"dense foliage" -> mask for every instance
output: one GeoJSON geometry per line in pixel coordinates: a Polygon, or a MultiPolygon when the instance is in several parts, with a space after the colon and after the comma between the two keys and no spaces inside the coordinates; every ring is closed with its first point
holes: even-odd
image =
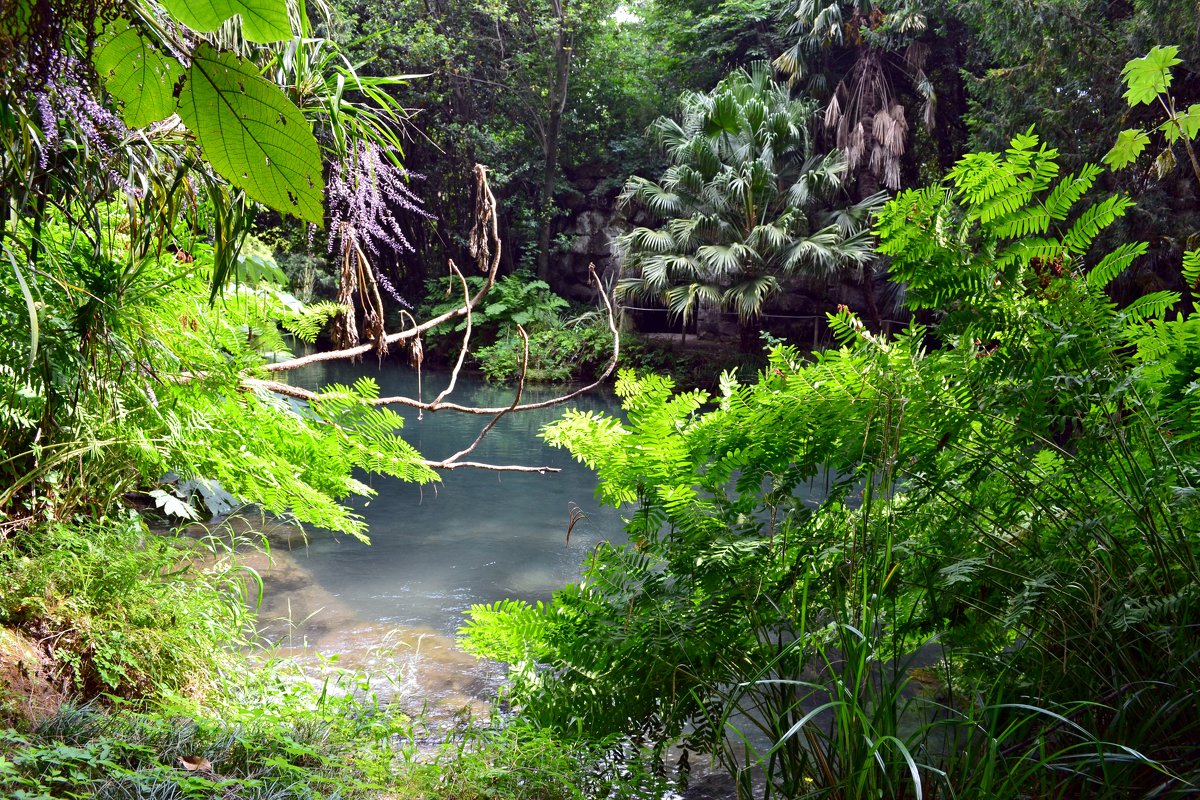
{"type": "Polygon", "coordinates": [[[732,309],[746,325],[755,321],[783,289],[784,280],[801,276],[818,282],[844,271],[859,269],[872,256],[866,227],[870,213],[883,199],[880,194],[840,209],[838,195],[848,166],[840,154],[814,153],[810,128],[814,110],[810,104],[790,99],[786,88],[774,81],[767,62],[756,62],[749,71],[735,71],[710,93],[685,93],[681,98],[681,120],[660,117],[652,127],[655,140],[668,154],[672,165],[658,182],[635,176],[627,182],[621,199],[653,216],[659,227],[637,226],[619,240],[626,277],[617,285],[617,297],[659,301],[675,316],[691,320],[699,308],[732,309]]]}
{"type": "Polygon", "coordinates": [[[341,8],[283,0],[13,0],[0,4],[0,671],[0,717],[22,727],[0,731],[0,793],[17,797],[351,797],[375,794],[532,797],[661,796],[661,785],[637,767],[636,744],[682,741],[730,770],[743,797],[1182,797],[1200,784],[1198,406],[1200,327],[1187,307],[1200,283],[1198,42],[1194,2],[855,0],[343,0],[341,8]],[[458,353],[470,331],[474,364],[493,381],[563,380],[598,371],[609,355],[609,322],[567,300],[593,300],[588,263],[598,261],[608,289],[688,318],[704,307],[738,312],[745,342],[802,280],[824,282],[836,348],[809,354],[776,339],[757,378],[726,374],[712,396],[649,373],[620,379],[625,419],[573,413],[544,433],[600,473],[603,500],[628,509],[629,547],[598,547],[579,581],[542,606],[514,600],[475,610],[465,638],[475,650],[509,662],[519,721],[450,733],[448,746],[417,764],[414,728],[356,675],[303,676],[242,661],[256,576],[227,557],[240,540],[151,532],[146,518],[191,520],[247,503],[307,524],[363,537],[366,526],[343,501],[373,494],[364,472],[431,482],[437,469],[396,435],[402,423],[369,379],[312,392],[276,380],[324,330],[342,356],[405,356],[421,369],[427,343],[458,353]],[[896,338],[883,334],[877,294],[889,287],[917,320],[896,338]],[[420,314],[461,324],[438,333],[413,320],[420,314]]]}
{"type": "Polygon", "coordinates": [[[1131,204],[1118,196],[1082,202],[1100,169],[1060,176],[1056,152],[1024,134],[1004,154],[970,154],[939,185],[901,195],[882,210],[876,230],[913,307],[937,310],[933,328],[914,326],[893,341],[873,334],[845,310],[834,321],[842,346],[806,363],[792,347],[778,347],[756,382],[727,379],[713,409],[704,393],[675,393],[669,380],[626,375],[620,384],[628,421],[575,413],[545,433],[598,471],[605,502],[631,505],[628,547],[602,547],[590,558],[582,580],[542,607],[510,602],[475,610],[467,644],[514,664],[511,696],[527,716],[562,731],[644,730],[664,740],[680,734],[742,776],[748,797],[756,769],[766,774],[768,794],[880,791],[886,796],[1129,796],[1161,785],[1182,792],[1197,776],[1191,755],[1200,736],[1195,635],[1200,522],[1193,492],[1200,463],[1194,447],[1195,319],[1164,316],[1178,296],[1157,293],[1120,309],[1101,290],[1146,247],[1135,243],[1098,256],[1091,244],[1131,204]]]}

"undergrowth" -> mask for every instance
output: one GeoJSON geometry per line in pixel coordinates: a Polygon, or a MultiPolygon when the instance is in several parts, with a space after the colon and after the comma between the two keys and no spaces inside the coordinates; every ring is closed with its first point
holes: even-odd
{"type": "Polygon", "coordinates": [[[230,666],[229,648],[245,641],[251,625],[244,597],[247,573],[215,554],[215,540],[202,541],[152,533],[136,514],[73,524],[51,523],[13,535],[0,543],[0,625],[18,630],[38,642],[55,680],[73,694],[89,699],[109,695],[130,699],[146,699],[166,695],[201,697],[213,689],[219,674],[230,666]]]}
{"type": "Polygon", "coordinates": [[[347,800],[366,797],[573,800],[593,796],[660,796],[660,780],[628,759],[616,760],[606,743],[568,742],[546,731],[496,715],[484,721],[464,716],[447,731],[401,712],[389,699],[396,687],[386,685],[386,664],[376,676],[340,668],[335,657],[311,666],[255,648],[251,591],[262,590],[259,576],[237,564],[237,548],[262,544],[247,536],[234,537],[227,524],[200,538],[151,531],[134,512],[88,522],[47,524],[0,540],[0,625],[35,643],[40,663],[22,667],[60,688],[70,700],[52,714],[32,722],[0,705],[0,797],[12,800],[98,798],[102,800],[216,798],[224,800],[347,800]]]}

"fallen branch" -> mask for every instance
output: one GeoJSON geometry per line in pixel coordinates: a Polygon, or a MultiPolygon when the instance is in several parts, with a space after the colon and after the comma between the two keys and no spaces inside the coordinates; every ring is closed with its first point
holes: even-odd
{"type": "Polygon", "coordinates": [[[472,452],[482,441],[487,434],[501,418],[519,406],[524,389],[524,385],[527,373],[529,354],[529,338],[522,326],[518,325],[517,330],[523,342],[523,352],[522,365],[518,381],[518,385],[513,402],[505,409],[499,412],[485,425],[471,445],[449,457],[443,464],[455,463],[459,458],[472,452]]]}

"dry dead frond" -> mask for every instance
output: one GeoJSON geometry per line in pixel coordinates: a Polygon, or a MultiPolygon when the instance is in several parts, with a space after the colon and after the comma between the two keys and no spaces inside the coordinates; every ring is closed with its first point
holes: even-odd
{"type": "Polygon", "coordinates": [[[919,41],[913,41],[905,50],[903,54],[903,58],[906,65],[911,72],[916,73],[923,70],[930,50],[929,46],[923,42],[919,41]]]}
{"type": "Polygon", "coordinates": [[[853,171],[861,161],[866,149],[866,139],[864,127],[861,119],[855,126],[851,134],[845,150],[849,169],[853,171]]]}
{"type": "Polygon", "coordinates": [[[824,118],[824,124],[826,128],[831,129],[837,126],[842,117],[842,112],[836,91],[826,108],[824,118]]]}

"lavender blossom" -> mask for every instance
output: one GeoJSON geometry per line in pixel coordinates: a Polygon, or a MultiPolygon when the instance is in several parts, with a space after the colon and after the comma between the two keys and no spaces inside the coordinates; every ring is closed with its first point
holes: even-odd
{"type": "Polygon", "coordinates": [[[111,143],[125,139],[129,134],[128,129],[117,115],[97,101],[90,91],[85,69],[77,60],[65,55],[58,62],[57,77],[35,96],[45,139],[39,163],[45,169],[50,153],[60,148],[62,143],[60,124],[68,125],[76,131],[81,143],[98,154],[110,179],[126,193],[135,196],[142,195],[140,188],[134,186],[114,168],[120,160],[111,143]]]}
{"type": "MultiPolygon", "coordinates": [[[[334,163],[326,189],[331,219],[328,250],[332,253],[336,248],[345,253],[357,247],[378,258],[383,256],[385,248],[395,252],[415,252],[395,215],[398,209],[426,218],[432,218],[421,206],[421,201],[407,185],[407,180],[422,177],[395,165],[376,144],[368,142],[358,142],[346,160],[334,163]]],[[[375,268],[376,279],[388,294],[403,305],[411,308],[410,304],[402,299],[390,281],[379,269],[375,268]]]]}
{"type": "Polygon", "coordinates": [[[35,96],[41,120],[44,136],[44,140],[39,159],[39,165],[42,169],[46,169],[48,165],[48,158],[51,150],[56,149],[59,141],[57,119],[49,98],[45,92],[39,92],[35,96]]]}

